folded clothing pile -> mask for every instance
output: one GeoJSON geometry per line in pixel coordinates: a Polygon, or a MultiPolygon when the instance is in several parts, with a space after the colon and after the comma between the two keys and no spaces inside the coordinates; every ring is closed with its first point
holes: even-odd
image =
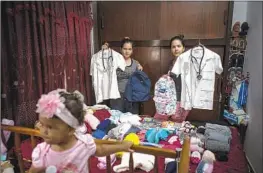
{"type": "Polygon", "coordinates": [[[232,138],[231,131],[229,127],[215,124],[206,123],[205,128],[205,134],[204,132],[205,138],[205,148],[214,152],[226,152],[228,153],[230,149],[230,143],[232,138]]]}
{"type": "Polygon", "coordinates": [[[94,137],[98,139],[103,139],[106,134],[112,129],[116,127],[116,125],[115,124],[110,121],[112,120],[106,119],[102,121],[101,121],[99,125],[97,125],[96,129],[97,130],[93,132],[92,135],[94,137]]]}

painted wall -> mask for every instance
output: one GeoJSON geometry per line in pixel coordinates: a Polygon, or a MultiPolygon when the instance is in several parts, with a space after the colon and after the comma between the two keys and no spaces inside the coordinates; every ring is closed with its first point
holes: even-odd
{"type": "MultiPolygon", "coordinates": [[[[262,118],[263,114],[262,109],[262,6],[263,2],[257,2],[247,2],[247,15],[246,19],[250,27],[248,32],[247,41],[247,46],[246,59],[244,67],[244,70],[250,72],[250,79],[248,101],[248,113],[250,117],[250,120],[246,135],[245,146],[245,151],[249,161],[252,165],[256,173],[263,173],[262,166],[262,118]]],[[[241,6],[239,3],[237,7],[241,6]]],[[[239,12],[235,13],[239,15],[239,12]]]]}
{"type": "Polygon", "coordinates": [[[233,26],[235,22],[240,21],[241,23],[241,24],[247,20],[247,6],[248,2],[242,1],[235,1],[234,4],[233,15],[232,22],[233,20],[232,26],[233,26]]]}
{"type": "Polygon", "coordinates": [[[250,120],[246,135],[245,146],[245,151],[248,159],[254,169],[256,173],[263,173],[262,166],[262,115],[263,117],[262,108],[262,2],[236,2],[235,0],[234,5],[233,16],[233,20],[232,27],[236,21],[240,21],[242,25],[243,21],[247,21],[250,27],[247,38],[247,48],[244,67],[244,72],[250,72],[250,76],[249,93],[248,98],[247,111],[250,117],[250,120]]]}

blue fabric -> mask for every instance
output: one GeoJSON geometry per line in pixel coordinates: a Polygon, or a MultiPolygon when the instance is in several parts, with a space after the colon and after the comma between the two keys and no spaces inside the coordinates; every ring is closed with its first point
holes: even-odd
{"type": "Polygon", "coordinates": [[[238,120],[237,116],[231,113],[230,113],[226,110],[225,109],[223,114],[224,118],[228,120],[228,121],[231,125],[236,124],[238,124],[238,120]]]}
{"type": "Polygon", "coordinates": [[[166,140],[169,135],[169,131],[166,129],[160,129],[157,133],[155,137],[155,143],[159,143],[160,140],[166,140]]]}
{"type": "Polygon", "coordinates": [[[247,101],[248,91],[248,83],[247,85],[246,81],[244,81],[241,83],[240,92],[239,90],[238,105],[241,106],[246,105],[247,101]]]}
{"type": "Polygon", "coordinates": [[[125,89],[124,98],[125,98],[130,102],[141,102],[148,101],[150,98],[150,96],[151,82],[148,76],[142,71],[135,71],[131,76],[129,79],[125,89]]]}
{"type": "Polygon", "coordinates": [[[98,129],[92,133],[92,136],[97,139],[101,139],[106,135],[104,131],[98,129]]]}
{"type": "Polygon", "coordinates": [[[145,135],[145,137],[148,142],[155,143],[155,137],[157,133],[157,129],[155,128],[154,128],[147,130],[147,131],[145,135]]]}
{"type": "Polygon", "coordinates": [[[97,129],[101,130],[105,132],[108,127],[110,126],[111,122],[111,120],[107,119],[103,120],[97,127],[97,129]]]}
{"type": "Polygon", "coordinates": [[[156,128],[154,128],[147,130],[147,131],[145,135],[146,140],[149,142],[158,144],[160,140],[166,140],[169,135],[169,131],[166,129],[161,129],[157,130],[156,128]]]}
{"type": "Polygon", "coordinates": [[[7,157],[7,155],[8,154],[4,153],[2,154],[1,155],[1,161],[6,161],[7,157]]]}
{"type": "Polygon", "coordinates": [[[204,171],[203,170],[206,162],[202,160],[201,163],[200,161],[196,169],[196,173],[203,173],[204,171]]]}
{"type": "Polygon", "coordinates": [[[175,161],[172,161],[168,163],[166,167],[165,173],[177,173],[177,168],[176,170],[177,166],[177,165],[175,161]]]}

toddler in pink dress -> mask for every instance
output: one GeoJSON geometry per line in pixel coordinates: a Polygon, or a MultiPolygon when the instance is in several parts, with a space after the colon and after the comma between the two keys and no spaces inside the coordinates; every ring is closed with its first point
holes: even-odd
{"type": "Polygon", "coordinates": [[[31,173],[42,173],[46,172],[51,173],[88,173],[88,158],[93,155],[98,156],[106,156],[117,152],[126,151],[133,151],[129,149],[133,143],[126,141],[120,144],[111,145],[101,144],[96,144],[90,134],[85,134],[81,131],[85,113],[83,110],[84,99],[82,95],[77,91],[70,93],[64,90],[59,89],[49,93],[46,95],[42,95],[37,104],[37,108],[36,112],[39,113],[39,127],[41,136],[45,142],[41,143],[33,150],[32,157],[32,165],[29,171],[31,173]]]}

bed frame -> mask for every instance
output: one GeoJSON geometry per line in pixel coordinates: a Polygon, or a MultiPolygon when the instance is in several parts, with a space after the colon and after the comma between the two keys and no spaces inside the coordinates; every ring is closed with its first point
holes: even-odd
{"type": "MultiPolygon", "coordinates": [[[[16,156],[17,156],[19,167],[21,173],[25,173],[26,172],[24,168],[24,161],[21,154],[21,139],[20,135],[27,135],[31,137],[31,144],[33,148],[36,146],[36,137],[41,137],[39,131],[35,129],[28,128],[16,126],[1,125],[1,130],[4,130],[9,131],[14,133],[15,151],[16,156]]],[[[136,145],[132,146],[132,148],[135,152],[154,155],[155,156],[154,171],[156,173],[158,173],[158,169],[157,156],[162,156],[168,158],[176,158],[178,153],[175,152],[170,150],[157,148],[142,146],[135,146],[136,145]]],[[[184,142],[181,153],[180,154],[179,173],[188,173],[189,171],[189,165],[190,141],[190,137],[186,136],[184,140],[184,142]]],[[[106,140],[99,140],[95,139],[95,143],[98,144],[115,144],[119,142],[108,141],[106,140]]],[[[106,157],[107,163],[107,173],[111,173],[110,155],[106,157]]],[[[133,167],[133,162],[132,155],[131,153],[129,163],[130,169],[129,169],[131,173],[133,173],[134,172],[133,167]]]]}

